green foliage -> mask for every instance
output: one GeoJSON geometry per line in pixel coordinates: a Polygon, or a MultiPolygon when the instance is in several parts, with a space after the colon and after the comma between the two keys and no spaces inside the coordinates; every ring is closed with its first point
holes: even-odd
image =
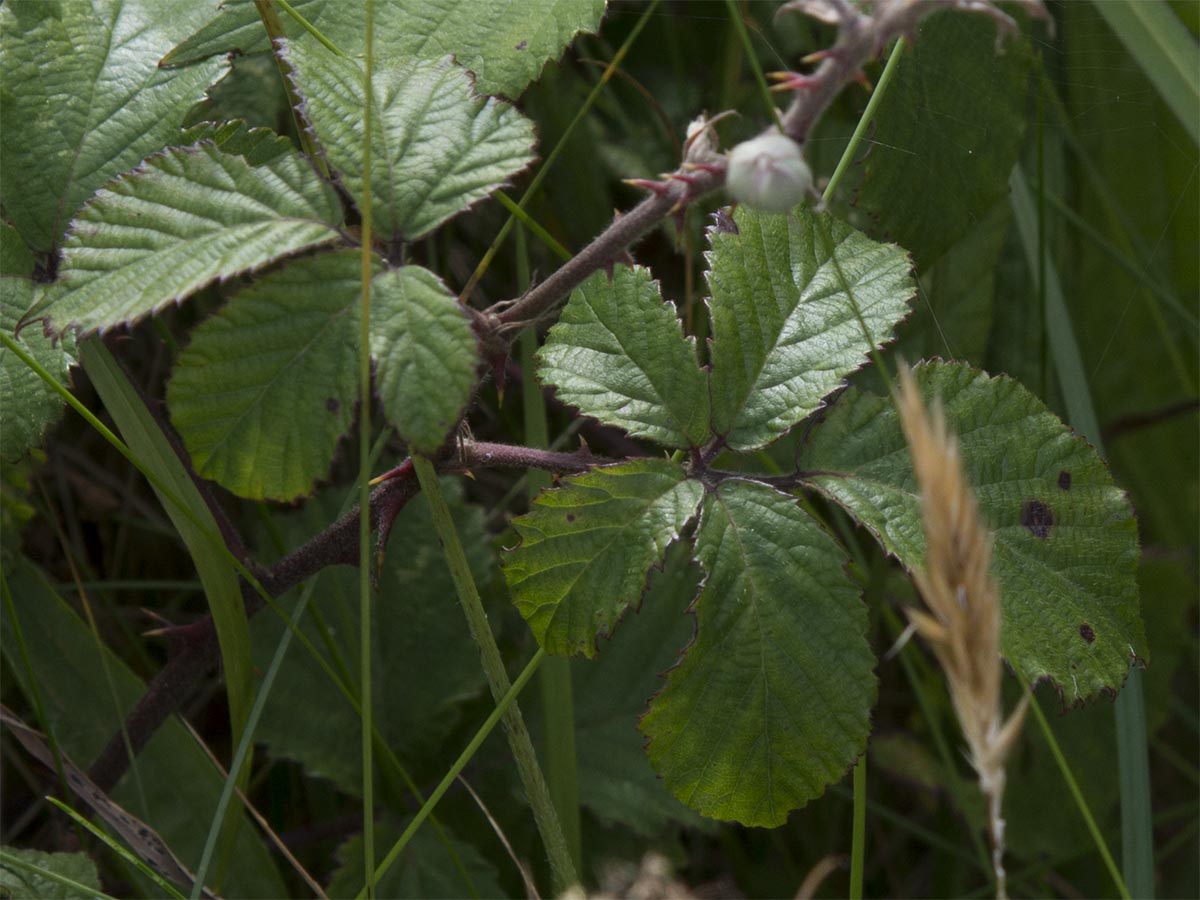
{"type": "Polygon", "coordinates": [[[272,273],[237,294],[221,312],[199,325],[177,363],[167,393],[173,423],[183,437],[197,472],[242,496],[290,499],[311,493],[314,482],[325,476],[336,447],[352,421],[357,388],[355,363],[359,334],[357,312],[361,289],[358,253],[345,251],[306,259],[272,273]]]}
{"type": "MultiPolygon", "coordinates": [[[[62,406],[60,398],[27,366],[7,348],[0,348],[0,396],[4,397],[0,419],[0,457],[7,461],[16,460],[30,447],[39,443],[45,430],[59,418],[62,406]]],[[[16,230],[8,224],[0,223],[0,329],[11,335],[22,317],[31,305],[38,290],[32,279],[35,265],[34,259],[16,230]]],[[[69,382],[69,370],[74,361],[74,339],[70,335],[57,343],[35,325],[16,337],[24,349],[47,370],[62,382],[69,382]]]]}
{"type": "MultiPolygon", "coordinates": [[[[383,739],[405,765],[414,765],[449,739],[462,716],[462,703],[478,694],[486,685],[463,617],[453,604],[454,588],[438,545],[426,537],[433,532],[426,502],[418,498],[399,515],[380,573],[377,601],[373,606],[372,646],[375,720],[383,739]]],[[[307,771],[330,781],[341,791],[357,796],[362,790],[362,760],[357,742],[346,738],[360,728],[358,715],[318,662],[295,644],[280,669],[278,684],[266,704],[256,735],[274,755],[300,761],[307,771]],[[320,715],[296,715],[298,708],[320,710],[320,715]]],[[[357,576],[348,570],[331,570],[319,577],[311,614],[300,628],[357,696],[357,679],[348,674],[356,667],[359,617],[355,596],[357,576]]],[[[464,505],[456,486],[447,484],[458,529],[468,547],[473,572],[482,580],[496,563],[487,543],[480,510],[464,505]]],[[[266,667],[286,626],[275,616],[257,618],[251,625],[256,664],[266,667]]],[[[322,526],[337,510],[319,500],[294,520],[285,520],[286,536],[299,538],[322,526]]],[[[291,613],[295,603],[286,599],[283,606],[291,613]]]]}
{"type": "Polygon", "coordinates": [[[213,59],[191,68],[176,70],[159,69],[156,56],[203,22],[204,8],[188,0],[149,4],[124,0],[101,4],[50,1],[6,4],[0,12],[0,36],[4,49],[0,66],[0,128],[5,135],[0,156],[0,185],[5,199],[5,214],[36,253],[50,253],[58,246],[76,209],[109,179],[134,167],[147,156],[175,142],[183,104],[189,103],[223,72],[225,60],[213,59]]]}
{"type": "Polygon", "coordinates": [[[87,900],[97,895],[101,888],[99,876],[94,862],[85,853],[48,853],[36,850],[5,846],[0,849],[0,893],[9,897],[19,897],[35,900],[87,900]],[[40,872],[51,873],[74,882],[77,887],[71,887],[40,872]],[[24,866],[35,867],[42,872],[32,871],[24,866]]]}
{"type": "MultiPolygon", "coordinates": [[[[497,882],[495,869],[474,846],[445,831],[440,835],[427,828],[416,833],[402,858],[375,884],[379,896],[407,900],[454,900],[464,897],[497,897],[505,894],[497,882]]],[[[328,887],[328,896],[332,898],[355,898],[364,882],[364,858],[362,837],[353,837],[338,848],[339,867],[328,887]]],[[[388,847],[398,839],[407,823],[401,822],[396,824],[386,823],[376,831],[377,846],[388,847]]]]}
{"type": "Polygon", "coordinates": [[[708,280],[711,290],[713,428],[733,450],[748,450],[766,445],[816,410],[844,376],[867,361],[864,334],[854,308],[856,303],[875,347],[887,341],[895,324],[906,314],[913,290],[906,253],[898,247],[874,243],[846,224],[801,209],[791,216],[768,215],[740,209],[734,219],[739,233],[713,232],[708,280]]]}
{"type": "Polygon", "coordinates": [[[475,383],[476,339],[463,309],[434,273],[417,266],[407,266],[380,274],[374,281],[371,317],[371,349],[377,363],[377,383],[387,417],[415,451],[432,455],[464,412],[475,383]]]}
{"type": "MultiPolygon", "coordinates": [[[[493,191],[532,161],[533,126],[513,108],[497,101],[474,98],[468,75],[449,60],[417,61],[402,57],[372,74],[371,188],[374,228],[384,240],[418,238],[493,191]]],[[[364,192],[363,163],[363,65],[353,60],[339,57],[320,46],[297,44],[288,47],[284,56],[293,64],[295,86],[304,99],[303,112],[328,160],[360,206],[364,192]]]]}
{"type": "Polygon", "coordinates": [[[930,18],[900,64],[894,82],[874,124],[871,153],[865,159],[854,208],[865,216],[862,227],[873,235],[895,241],[909,251],[922,271],[1007,195],[1008,176],[1018,155],[1027,118],[1025,90],[1033,65],[1028,37],[1020,36],[1005,41],[1003,54],[995,53],[996,35],[994,24],[984,18],[950,14],[930,18]]]}
{"type": "MultiPolygon", "coordinates": [[[[1041,706],[1078,705],[1121,688],[1132,661],[1154,657],[1145,683],[1155,785],[1194,787],[1195,767],[1158,748],[1193,742],[1193,637],[1178,625],[1194,618],[1196,321],[1195,148],[1178,109],[1197,81],[1173,66],[1165,104],[1120,45],[1086,4],[1055,8],[1063,37],[1009,42],[994,55],[995,22],[954,13],[931,18],[914,38],[833,211],[767,216],[744,208],[719,219],[702,254],[704,198],[634,248],[634,267],[615,246],[547,324],[536,376],[585,418],[588,442],[613,459],[557,481],[499,536],[523,490],[485,464],[446,492],[510,672],[539,644],[569,660],[587,889],[607,857],[661,851],[692,876],[715,869],[747,895],[789,895],[820,857],[849,847],[849,809],[836,783],[873,740],[868,815],[888,823],[896,853],[867,852],[868,893],[981,896],[988,860],[972,861],[966,834],[982,823],[940,674],[916,640],[891,661],[893,606],[917,600],[905,573],[924,562],[919,500],[883,371],[861,368],[874,350],[969,360],[918,367],[925,399],[941,398],[994,539],[1008,663],[1043,683],[1041,706]],[[1115,474],[1062,420],[1040,286],[1049,271],[1062,286],[1056,327],[1069,317],[1115,474]],[[1004,199],[1015,162],[1027,177],[1023,255],[1004,199]],[[1146,626],[1138,611],[1138,533],[1156,561],[1140,570],[1146,626]],[[738,832],[701,817],[788,830],[738,832]]],[[[320,545],[319,581],[257,728],[252,798],[278,831],[317,835],[349,812],[374,818],[380,857],[416,807],[407,778],[426,792],[492,708],[429,514],[418,496],[391,526],[362,648],[355,543],[328,492],[292,514],[235,498],[296,502],[348,477],[337,452],[363,402],[379,404],[371,440],[380,471],[408,452],[459,473],[474,441],[510,441],[541,399],[530,370],[516,407],[486,376],[516,376],[489,324],[518,287],[542,283],[557,261],[521,244],[514,264],[487,195],[553,154],[557,169],[521,202],[534,227],[578,250],[634,196],[616,181],[677,166],[685,124],[703,109],[743,112],[717,126],[723,149],[764,126],[746,68],[795,66],[826,30],[762,4],[728,4],[747,24],[747,42],[686,4],[663,4],[644,18],[622,7],[515,108],[515,101],[576,35],[599,27],[603,0],[376,0],[370,185],[363,176],[364,3],[299,0],[291,4],[346,55],[329,50],[279,8],[287,39],[275,60],[253,3],[44,2],[0,8],[0,191],[0,327],[61,382],[69,382],[79,332],[89,379],[141,461],[186,499],[191,516],[166,510],[71,418],[33,453],[59,414],[59,399],[8,349],[0,350],[0,475],[6,605],[0,618],[8,702],[44,710],[61,747],[86,768],[145,689],[140,679],[203,630],[200,586],[218,615],[235,734],[285,625],[269,611],[245,628],[240,583],[207,532],[220,530],[257,575],[264,545],[286,554],[269,574],[290,575],[320,545]],[[358,396],[361,204],[371,191],[370,345],[375,396],[358,396]],[[369,652],[378,789],[364,812],[358,673],[369,652]],[[99,631],[93,635],[57,592],[77,571],[99,631]],[[168,621],[164,652],[137,634],[140,604],[168,621]],[[137,392],[167,415],[183,441],[178,456],[137,392]],[[454,294],[469,280],[485,312],[459,305],[454,294]],[[299,128],[316,142],[318,161],[292,146],[299,128]],[[555,143],[587,96],[572,143],[555,143]],[[281,67],[301,100],[294,116],[284,97],[281,67]]],[[[503,896],[524,890],[492,831],[495,825],[540,882],[542,858],[510,761],[491,740],[463,772],[488,809],[455,786],[378,886],[378,896],[503,896]]],[[[1108,891],[1042,736],[1026,734],[1009,761],[1009,833],[1013,895],[1108,891]]],[[[199,857],[221,780],[177,722],[169,721],[137,759],[113,799],[145,818],[189,865],[199,857]]],[[[1110,706],[1095,704],[1053,724],[1099,821],[1112,832],[1118,796],[1110,706]]],[[[211,887],[229,896],[295,894],[256,831],[243,822],[211,887]]],[[[363,891],[363,839],[340,832],[298,852],[333,897],[363,891]]],[[[827,112],[804,150],[819,184],[858,116],[863,95],[850,89],[827,112]]],[[[230,751],[221,689],[187,710],[225,762],[230,751]]],[[[1165,859],[1187,843],[1195,803],[1156,806],[1165,859]]],[[[544,445],[560,449],[579,423],[551,405],[544,445]]],[[[557,472],[568,457],[509,447],[557,472]]],[[[395,507],[378,504],[375,519],[386,535],[395,507]]],[[[1189,896],[1189,874],[1161,892],[1189,896]]]]}
{"type": "Polygon", "coordinates": [[[640,460],[599,468],[567,480],[561,489],[540,494],[531,512],[513,523],[523,543],[504,560],[505,575],[516,604],[544,648],[553,653],[595,655],[597,638],[609,634],[624,611],[639,602],[649,568],[660,562],[666,550],[694,515],[703,493],[702,485],[686,476],[681,466],[663,460],[640,460]]]}
{"type": "MultiPolygon", "coordinates": [[[[440,60],[450,55],[474,75],[475,89],[482,94],[503,94],[515,99],[539,73],[546,62],[557,57],[580,31],[595,31],[604,12],[605,0],[530,0],[520,3],[498,0],[381,0],[375,4],[377,58],[440,60]]],[[[216,17],[169,53],[163,62],[170,66],[185,65],[235,48],[247,53],[266,49],[267,43],[252,0],[234,0],[221,4],[216,17]]],[[[363,4],[326,0],[298,0],[291,6],[351,57],[361,54],[365,20],[363,4]]],[[[283,16],[287,33],[298,37],[304,33],[298,24],[283,16]]]]}
{"type": "MultiPolygon", "coordinates": [[[[1146,654],[1135,580],[1138,547],[1136,526],[1129,503],[1094,450],[1065,426],[1019,383],[1005,377],[991,378],[964,365],[933,363],[918,368],[918,382],[927,397],[940,397],[957,435],[965,468],[979,501],[982,514],[995,535],[994,568],[1003,600],[1004,655],[1031,679],[1050,678],[1070,703],[1092,698],[1101,690],[1118,690],[1133,660],[1146,654]]],[[[849,390],[800,452],[800,469],[817,471],[807,483],[841,505],[910,570],[925,564],[919,493],[895,410],[889,399],[849,390]]]]}
{"type": "Polygon", "coordinates": [[[49,316],[60,331],[72,325],[84,332],[101,331],[136,321],[188,296],[213,281],[257,269],[298,251],[336,241],[340,212],[334,192],[297,153],[254,167],[241,156],[227,154],[207,141],[192,148],[172,149],[150,159],[93,196],[76,220],[64,246],[60,280],[29,315],[49,316]]]}
{"type": "Polygon", "coordinates": [[[558,398],[580,408],[605,423],[671,447],[701,446],[710,434],[707,375],[698,368],[694,338],[683,335],[673,307],[661,301],[658,285],[646,269],[617,267],[610,278],[597,272],[573,293],[539,353],[541,379],[555,387],[558,398]]]}
{"type": "MultiPolygon", "coordinates": [[[[0,643],[7,661],[22,660],[15,629],[19,626],[32,670],[15,663],[11,670],[22,690],[29,693],[34,681],[50,719],[36,724],[53,731],[60,748],[81,765],[94,758],[144,691],[144,685],[124,661],[105,648],[102,660],[96,636],[32,564],[23,560],[4,571],[13,603],[0,618],[0,643]]],[[[109,796],[151,826],[183,861],[198,859],[204,842],[204,830],[195,828],[197,820],[207,822],[216,806],[223,780],[205,753],[181,722],[168,721],[139,755],[134,768],[109,796]]],[[[259,834],[244,820],[236,830],[236,849],[222,885],[231,893],[247,896],[283,896],[283,885],[259,834]]]]}
{"type": "Polygon", "coordinates": [[[872,670],[874,659],[866,640],[866,611],[845,571],[845,553],[794,500],[758,483],[726,480],[706,496],[694,543],[706,579],[694,605],[698,618],[696,639],[685,649],[681,664],[670,672],[665,689],[652,701],[641,727],[650,740],[649,756],[671,791],[700,813],[749,825],[775,826],[845,773],[865,745],[876,688],[872,670]]]}

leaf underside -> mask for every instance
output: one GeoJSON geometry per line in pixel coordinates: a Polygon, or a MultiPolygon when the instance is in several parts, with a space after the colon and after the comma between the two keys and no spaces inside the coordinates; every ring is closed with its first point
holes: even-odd
{"type": "Polygon", "coordinates": [[[775,826],[845,773],[865,745],[876,691],[873,655],[866,639],[867,615],[856,588],[845,573],[845,553],[793,499],[754,482],[726,481],[704,499],[695,549],[706,577],[695,605],[698,617],[697,634],[641,722],[652,763],[674,795],[703,814],[756,826],[775,826]]]}
{"type": "MultiPolygon", "coordinates": [[[[995,531],[993,569],[1001,587],[1004,655],[1031,679],[1050,678],[1070,703],[1122,686],[1133,657],[1147,654],[1135,578],[1138,555],[1137,529],[1130,504],[1093,448],[1070,430],[1020,383],[1006,377],[992,378],[965,365],[934,362],[917,367],[917,380],[927,400],[940,396],[958,440],[967,477],[974,487],[985,523],[995,531]]],[[[850,389],[843,395],[800,452],[800,469],[822,471],[806,482],[844,508],[909,569],[923,567],[925,544],[918,489],[893,404],[888,399],[850,389]]]]}
{"type": "Polygon", "coordinates": [[[684,336],[673,306],[662,301],[659,289],[646,268],[615,267],[610,280],[603,271],[595,274],[574,291],[538,355],[540,379],[555,386],[558,398],[604,423],[670,447],[701,446],[709,436],[707,376],[698,367],[694,338],[684,336]]]}
{"type": "Polygon", "coordinates": [[[594,469],[582,475],[565,479],[561,488],[541,493],[530,512],[512,523],[523,542],[504,559],[504,573],[515,604],[543,647],[550,653],[595,655],[597,637],[609,634],[624,611],[640,602],[649,569],[657,563],[694,514],[703,494],[703,485],[686,477],[682,467],[665,460],[645,459],[594,469]]]}
{"type": "Polygon", "coordinates": [[[906,253],[896,246],[875,243],[846,224],[799,207],[788,215],[769,215],[741,207],[734,216],[737,232],[714,232],[709,252],[712,329],[712,425],[735,451],[764,446],[819,409],[823,400],[850,373],[865,363],[868,351],[891,339],[892,329],[908,312],[915,290],[906,253]],[[868,347],[851,295],[872,338],[868,347]]]}

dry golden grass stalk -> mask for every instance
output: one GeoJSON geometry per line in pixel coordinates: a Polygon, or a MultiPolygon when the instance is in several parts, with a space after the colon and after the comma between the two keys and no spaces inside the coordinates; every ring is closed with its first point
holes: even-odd
{"type": "Polygon", "coordinates": [[[968,746],[969,757],[987,801],[998,898],[1007,895],[1003,862],[1005,825],[1001,810],[1005,778],[1004,761],[1019,732],[1027,706],[1026,697],[1006,722],[1003,718],[1001,704],[1002,667],[1000,637],[1001,616],[999,591],[990,573],[991,535],[980,520],[975,497],[964,475],[955,438],[948,429],[941,406],[936,401],[927,412],[911,371],[902,364],[899,371],[900,388],[896,401],[921,493],[927,549],[924,571],[916,571],[913,576],[930,612],[909,610],[910,622],[933,650],[946,675],[952,700],[968,746]]]}

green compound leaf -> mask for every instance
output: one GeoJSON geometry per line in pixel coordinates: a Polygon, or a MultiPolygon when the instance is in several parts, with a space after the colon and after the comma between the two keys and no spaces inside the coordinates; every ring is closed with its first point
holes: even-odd
{"type": "MultiPolygon", "coordinates": [[[[1003,644],[1006,657],[1031,679],[1051,678],[1070,703],[1122,686],[1133,656],[1147,655],[1135,578],[1138,555],[1137,528],[1129,502],[1091,446],[1074,434],[1020,383],[1006,377],[992,378],[966,365],[927,363],[915,371],[925,397],[941,396],[951,428],[957,433],[966,474],[975,489],[984,519],[995,532],[993,564],[1003,601],[1003,644]]],[[[821,471],[805,481],[842,506],[910,570],[924,565],[924,540],[919,497],[907,448],[890,399],[848,390],[801,451],[800,469],[821,471]]]]}
{"type": "Polygon", "coordinates": [[[873,655],[866,640],[867,614],[856,589],[845,573],[846,556],[830,536],[790,498],[756,482],[725,481],[704,499],[695,551],[707,576],[695,604],[698,612],[697,635],[641,722],[651,761],[674,795],[702,814],[755,826],[775,826],[843,775],[865,747],[876,690],[873,655]]]}
{"type": "Polygon", "coordinates": [[[386,415],[415,452],[430,454],[438,449],[465,409],[475,382],[477,346],[473,330],[461,306],[436,275],[418,266],[407,266],[397,270],[385,272],[375,278],[371,314],[371,352],[376,361],[376,379],[386,415]]]}
{"type": "MultiPolygon", "coordinates": [[[[380,0],[375,7],[375,50],[377,59],[441,59],[450,55],[475,75],[475,90],[482,94],[501,94],[515,99],[529,83],[537,78],[546,61],[558,58],[577,33],[597,31],[606,6],[604,0],[380,0]]],[[[267,49],[267,41],[251,0],[235,0],[221,4],[217,17],[166,55],[163,65],[181,65],[238,48],[247,53],[267,49]]],[[[361,55],[364,30],[364,4],[325,0],[297,0],[292,6],[350,57],[361,55]]],[[[304,32],[291,18],[280,15],[287,34],[298,39],[304,32]]]]}
{"type": "Polygon", "coordinates": [[[602,422],[671,447],[700,446],[709,437],[709,405],[706,374],[698,367],[694,338],[684,336],[673,306],[662,301],[658,286],[646,269],[617,267],[610,280],[603,272],[596,273],[575,290],[539,353],[539,376],[554,387],[559,398],[602,422]]]}
{"type": "Polygon", "coordinates": [[[661,560],[667,548],[693,516],[705,490],[699,482],[687,478],[681,466],[664,460],[644,459],[596,469],[565,481],[560,489],[543,492],[534,502],[532,511],[512,522],[523,543],[504,557],[504,574],[517,607],[541,644],[549,653],[595,655],[597,637],[609,635],[623,612],[640,601],[649,569],[661,560]]]}
{"type": "MultiPolygon", "coordinates": [[[[47,428],[57,421],[63,407],[63,400],[40,377],[14,354],[0,346],[0,456],[7,460],[15,460],[31,447],[39,443],[47,428]]],[[[15,229],[7,223],[0,223],[0,329],[12,337],[17,324],[33,302],[35,285],[31,277],[34,271],[34,258],[15,229]]],[[[28,353],[62,383],[70,383],[70,367],[74,364],[74,339],[68,335],[56,343],[46,336],[38,325],[34,324],[14,338],[28,353]]]]}
{"type": "Polygon", "coordinates": [[[6,215],[36,252],[47,253],[58,245],[69,220],[96,189],[161,147],[177,142],[179,126],[187,109],[228,64],[219,58],[186,70],[168,71],[157,68],[156,59],[205,20],[205,9],[191,0],[165,0],[151,3],[116,0],[103,3],[67,2],[22,2],[5,4],[0,13],[0,126],[4,136],[0,151],[0,185],[6,215]]]}
{"type": "Polygon", "coordinates": [[[714,232],[709,253],[712,327],[712,426],[737,451],[765,446],[816,410],[843,377],[861,366],[869,349],[838,269],[853,293],[875,347],[890,339],[892,329],[907,313],[916,288],[909,274],[910,261],[900,247],[876,243],[844,223],[799,208],[787,215],[769,215],[742,208],[734,215],[738,232],[714,232]],[[834,257],[828,252],[826,238],[831,237],[834,257]]]}
{"type": "Polygon", "coordinates": [[[234,295],[228,305],[194,330],[192,341],[178,359],[167,393],[172,420],[192,457],[197,473],[244,497],[291,500],[311,493],[314,483],[326,475],[338,441],[350,426],[357,390],[358,309],[361,292],[359,254],[353,250],[297,261],[234,295]]]}
{"type": "Polygon", "coordinates": [[[29,315],[49,315],[59,330],[73,324],[85,333],[104,330],[139,319],[185,297],[213,281],[251,271],[295,252],[340,239],[336,227],[342,216],[335,193],[299,155],[291,154],[254,168],[242,156],[226,154],[207,141],[195,147],[168,149],[95,194],[75,221],[65,245],[59,283],[29,315]]]}
{"type": "Polygon", "coordinates": [[[0,896],[29,898],[33,900],[87,900],[98,896],[102,890],[96,864],[84,853],[49,853],[31,849],[5,846],[0,848],[0,896]],[[75,883],[80,888],[72,888],[41,872],[51,873],[75,883]]]}
{"type": "MultiPolygon", "coordinates": [[[[371,167],[374,226],[383,239],[416,239],[494,191],[532,161],[533,125],[510,105],[474,97],[467,74],[449,61],[395,60],[390,68],[378,67],[373,76],[371,167]]],[[[364,190],[362,156],[363,67],[359,61],[335,56],[323,47],[294,42],[284,52],[293,65],[296,89],[305,99],[302,109],[330,163],[360,205],[364,190]]]]}

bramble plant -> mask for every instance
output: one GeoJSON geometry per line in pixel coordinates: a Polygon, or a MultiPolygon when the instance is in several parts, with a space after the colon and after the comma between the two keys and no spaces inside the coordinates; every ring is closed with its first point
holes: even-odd
{"type": "MultiPolygon", "coordinates": [[[[1115,695],[1149,653],[1138,601],[1139,539],[1132,504],[1103,461],[1092,407],[1073,405],[1068,362],[1061,395],[950,357],[949,340],[920,342],[921,305],[948,317],[996,266],[1007,225],[988,210],[1031,202],[1018,167],[1026,86],[1036,65],[1027,32],[1053,25],[1039,0],[1009,4],[1021,20],[982,0],[790,0],[772,21],[807,53],[804,71],[776,72],[767,128],[751,93],[736,117],[686,110],[691,124],[661,177],[648,168],[617,173],[645,196],[571,254],[577,223],[534,202],[539,186],[657,7],[622,9],[637,21],[569,125],[543,67],[602,26],[604,0],[228,3],[6,3],[2,28],[3,258],[4,657],[42,737],[5,711],[6,729],[62,779],[64,801],[99,814],[149,867],[136,889],[281,896],[291,890],[383,896],[488,895],[521,889],[498,877],[473,825],[457,834],[431,810],[501,720],[556,892],[596,879],[587,814],[645,835],[707,819],[776,828],[864,762],[880,691],[879,623],[890,557],[907,573],[926,568],[921,496],[891,389],[889,344],[925,358],[912,371],[923,398],[940,403],[991,538],[1003,658],[1022,685],[1048,683],[1067,707],[1115,695]],[[77,618],[15,535],[29,519],[58,522],[30,483],[65,400],[144,474],[168,517],[142,511],[186,550],[208,604],[205,616],[174,603],[153,609],[167,661],[103,650],[107,630],[77,618]],[[322,779],[364,805],[335,864],[288,885],[232,793],[290,779],[331,807],[322,779]],[[890,63],[853,139],[816,132],[825,114],[854,123],[834,102],[889,50],[896,61],[906,42],[944,62],[967,33],[976,52],[953,60],[966,85],[997,84],[994,108],[959,95],[955,77],[922,86],[909,71],[889,98],[890,63]],[[962,117],[929,144],[930,169],[955,141],[953,207],[922,210],[924,185],[885,149],[899,127],[885,110],[945,96],[962,117]],[[214,771],[176,721],[219,662],[224,678],[228,778],[214,771]],[[662,232],[690,263],[703,239],[703,304],[679,284],[662,232]],[[566,260],[540,279],[530,272],[530,234],[566,260]],[[515,699],[539,664],[546,673],[542,709],[515,699]],[[950,247],[965,233],[989,245],[955,270],[950,247]],[[515,222],[518,251],[507,280],[491,270],[515,222]],[[530,505],[500,528],[523,485],[530,505]],[[491,469],[526,470],[518,483],[491,480],[491,469]],[[320,485],[354,481],[344,503],[320,485]],[[859,136],[880,129],[870,155],[859,136]],[[530,661],[514,686],[506,670],[530,661]]],[[[12,871],[95,884],[96,875],[5,849],[12,871]]],[[[936,727],[945,779],[974,831],[983,825],[936,727]]],[[[596,166],[651,160],[594,131],[596,166]]],[[[77,586],[100,572],[70,549],[79,525],[55,529],[77,586]]],[[[1061,308],[1045,309],[1050,343],[1075,348],[1061,308]]],[[[755,46],[731,1],[730,47],[755,46]]],[[[520,810],[496,814],[526,839],[520,810]]],[[[275,800],[276,828],[298,825],[275,800]]],[[[491,785],[493,807],[515,787],[491,785]]],[[[961,890],[993,877],[985,864],[961,890]]]]}

